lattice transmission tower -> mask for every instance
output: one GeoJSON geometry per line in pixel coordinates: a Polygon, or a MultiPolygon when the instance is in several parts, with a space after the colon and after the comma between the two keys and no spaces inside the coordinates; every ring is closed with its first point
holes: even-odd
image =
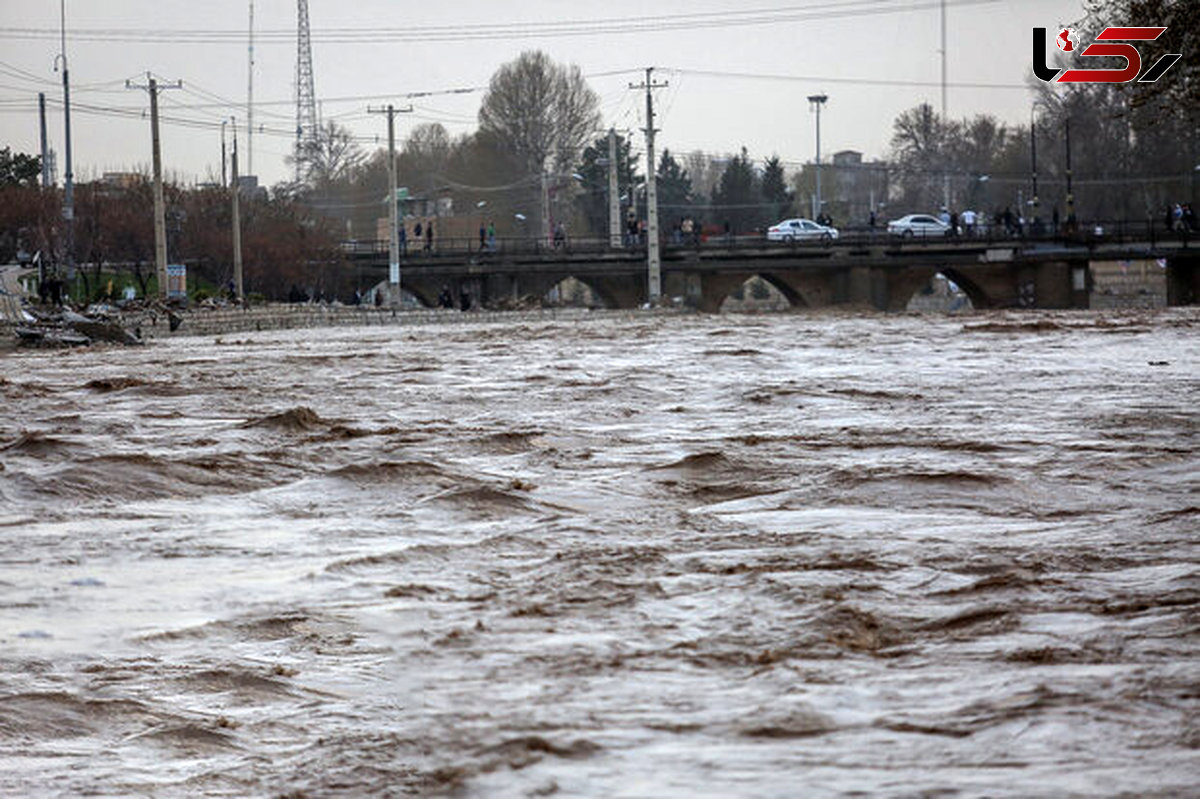
{"type": "Polygon", "coordinates": [[[312,159],[318,145],[317,119],[309,22],[308,5],[307,0],[298,0],[298,46],[296,72],[296,93],[297,99],[295,161],[297,182],[306,181],[311,171],[312,159]]]}

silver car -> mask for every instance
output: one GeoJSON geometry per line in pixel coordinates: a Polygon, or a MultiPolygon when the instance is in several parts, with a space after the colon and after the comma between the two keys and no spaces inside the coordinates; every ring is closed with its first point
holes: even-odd
{"type": "Polygon", "coordinates": [[[934,216],[927,214],[910,214],[889,222],[887,228],[889,234],[909,238],[917,237],[921,238],[932,237],[942,238],[952,234],[951,227],[934,216]]]}
{"type": "Polygon", "coordinates": [[[821,225],[809,219],[797,218],[784,220],[770,227],[767,232],[767,240],[772,241],[818,241],[827,243],[837,239],[839,235],[837,228],[821,225]]]}

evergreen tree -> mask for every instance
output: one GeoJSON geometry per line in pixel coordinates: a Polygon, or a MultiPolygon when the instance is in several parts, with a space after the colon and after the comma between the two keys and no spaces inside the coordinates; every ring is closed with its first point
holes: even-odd
{"type": "Polygon", "coordinates": [[[692,193],[692,183],[688,172],[676,160],[668,149],[664,149],[657,170],[657,198],[660,218],[665,229],[669,230],[681,217],[694,215],[695,200],[692,193]]]}
{"type": "Polygon", "coordinates": [[[10,147],[4,147],[0,152],[0,186],[36,186],[40,179],[41,171],[41,160],[39,156],[33,156],[21,153],[13,153],[10,147]]]}
{"type": "Polygon", "coordinates": [[[719,225],[729,224],[733,234],[749,232],[757,225],[762,206],[759,184],[745,146],[740,154],[730,159],[714,190],[712,200],[712,221],[719,225]]]}
{"type": "Polygon", "coordinates": [[[764,205],[762,212],[759,216],[759,226],[766,227],[775,223],[790,215],[792,206],[792,198],[788,189],[783,167],[780,159],[776,154],[766,161],[761,181],[761,194],[764,205]]]}
{"type": "MultiPolygon", "coordinates": [[[[609,230],[608,191],[608,135],[597,138],[583,150],[581,162],[575,171],[582,178],[580,194],[576,198],[576,205],[590,233],[596,236],[606,236],[609,230]]],[[[629,198],[633,196],[633,187],[642,179],[637,171],[638,156],[632,151],[632,141],[617,133],[616,137],[618,188],[618,198],[627,198],[619,202],[621,214],[629,205],[629,198]]]]}

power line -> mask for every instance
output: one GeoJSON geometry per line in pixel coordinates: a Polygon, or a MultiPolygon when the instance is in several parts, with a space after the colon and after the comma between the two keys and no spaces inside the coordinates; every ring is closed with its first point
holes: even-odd
{"type": "MultiPolygon", "coordinates": [[[[469,25],[439,26],[415,26],[400,28],[330,28],[312,33],[312,41],[323,44],[362,44],[452,42],[628,34],[769,25],[831,19],[849,19],[926,10],[941,7],[941,0],[850,0],[811,5],[758,9],[741,9],[621,18],[543,22],[492,22],[469,25]]],[[[75,42],[204,44],[243,43],[245,32],[232,30],[95,28],[72,30],[71,39],[75,42]]],[[[46,28],[7,28],[0,31],[0,38],[21,39],[50,39],[59,37],[59,31],[46,28]]],[[[256,32],[256,41],[266,44],[293,44],[295,31],[277,29],[256,32]]],[[[946,5],[958,7],[992,4],[1000,0],[952,0],[946,5]]]]}
{"type": "MultiPolygon", "coordinates": [[[[736,79],[811,83],[832,83],[908,87],[941,87],[941,81],[929,81],[800,75],[787,75],[764,73],[750,73],[723,71],[719,70],[663,67],[664,71],[686,75],[736,79]]],[[[948,82],[946,86],[958,88],[1018,90],[1027,91],[1029,87],[1024,84],[1009,84],[962,82],[948,82]]]]}

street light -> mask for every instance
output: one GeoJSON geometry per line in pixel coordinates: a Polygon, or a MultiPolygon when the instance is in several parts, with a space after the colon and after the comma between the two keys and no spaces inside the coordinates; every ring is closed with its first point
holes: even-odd
{"type": "Polygon", "coordinates": [[[820,113],[822,105],[828,100],[825,94],[808,95],[807,99],[810,104],[810,109],[816,113],[816,193],[814,202],[813,215],[814,219],[818,216],[822,208],[821,191],[821,167],[820,144],[820,113]]]}

